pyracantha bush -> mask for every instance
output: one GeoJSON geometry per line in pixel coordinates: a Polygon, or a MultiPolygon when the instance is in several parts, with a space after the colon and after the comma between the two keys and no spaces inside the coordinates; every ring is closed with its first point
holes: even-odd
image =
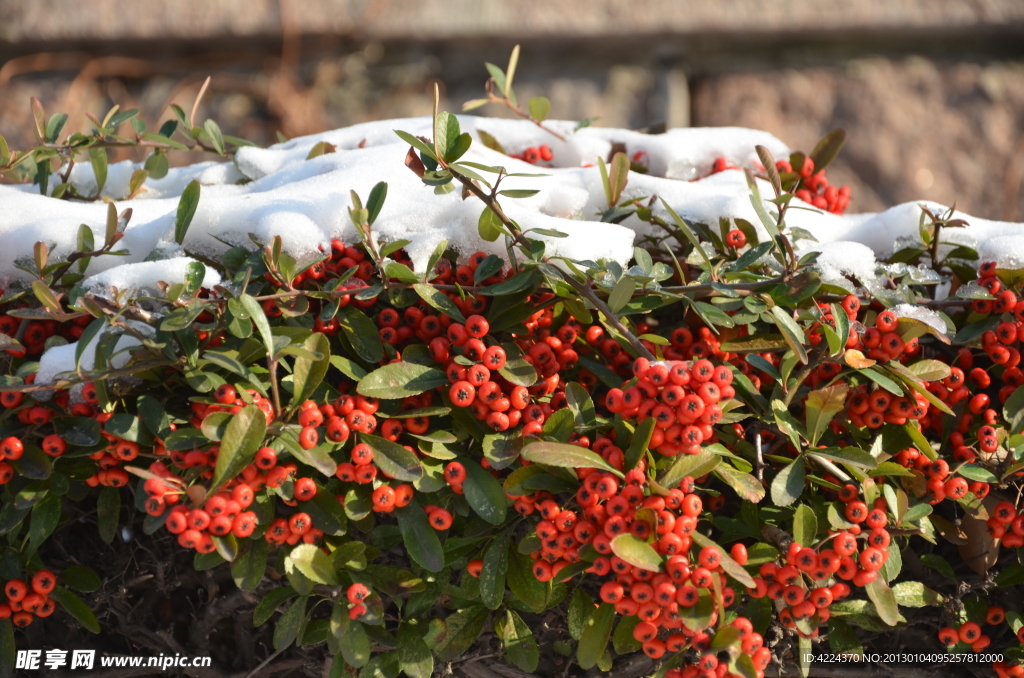
{"type": "MultiPolygon", "coordinates": [[[[651,196],[620,201],[629,172],[647,170],[645,154],[624,149],[600,160],[611,221],[634,215],[665,232],[639,243],[631,266],[554,258],[500,207],[505,169],[459,161],[472,142],[453,116],[440,112],[433,140],[398,133],[411,146],[405,164],[438,192],[458,191],[481,203],[480,236],[506,244],[507,257],[437,248],[424,274],[414,273],[402,240],[381,243],[372,230],[388,194],[382,182],[363,200],[353,193],[350,217],[359,235],[301,263],[284,252],[280,238],[189,265],[184,283],[161,286],[162,296],[128,296],[81,288],[81,261],[110,254],[120,234],[116,209],[103,247],[88,242],[64,261],[49,261],[47,244],[37,243],[31,285],[12,285],[0,299],[5,372],[0,398],[0,534],[4,534],[2,629],[8,635],[61,607],[95,632],[97,619],[66,586],[95,590],[88,568],[51,573],[36,553],[59,523],[94,509],[100,535],[112,542],[122,502],[145,514],[144,532],[168,531],[203,569],[227,562],[239,588],[254,590],[270,571],[278,582],[253,614],[257,626],[276,618],[275,649],[323,642],[335,657],[332,675],[430,676],[436,665],[463,655],[487,627],[502,641],[505,659],[526,671],[537,670],[540,648],[525,617],[558,608],[566,620],[553,649],[585,669],[611,670],[616,656],[643,651],[667,678],[763,676],[770,663],[793,657],[804,673],[814,644],[826,639],[832,653],[862,654],[859,632],[903,629],[932,607],[929,652],[999,653],[990,663],[998,675],[1021,675],[1023,617],[1001,604],[1001,590],[1024,581],[1015,550],[1024,546],[1024,517],[1017,492],[1024,467],[1024,383],[1019,345],[1024,335],[1023,274],[984,261],[975,269],[938,259],[939,247],[908,247],[892,257],[886,289],[826,284],[813,269],[816,253],[796,257],[785,218],[793,197],[830,212],[843,212],[850,192],[829,186],[824,171],[843,140],[833,132],[812,152],[777,161],[759,146],[760,166],[745,169],[762,222],[689,223],[651,196]],[[41,353],[77,340],[76,367],[45,384],[35,382],[41,353]],[[223,284],[203,289],[206,267],[217,268],[223,284]],[[775,198],[762,200],[754,174],[773,185],[775,198]],[[950,282],[954,295],[936,299],[935,284],[950,282]],[[84,351],[94,352],[93,369],[80,368],[84,351]],[[917,263],[938,274],[922,279],[917,263]]],[[[487,94],[543,127],[544,101],[520,110],[502,71],[494,69],[487,94]]],[[[70,140],[61,157],[114,142],[108,118],[91,137],[70,140]]],[[[926,246],[960,223],[925,212],[921,229],[926,246]]],[[[200,196],[197,184],[182,195],[177,227],[180,244],[200,196]]],[[[197,146],[225,144],[210,125],[187,132],[197,146]]],[[[553,153],[545,144],[519,155],[542,166],[553,153]]],[[[735,171],[725,159],[711,160],[712,172],[735,171]]],[[[50,162],[45,146],[33,162],[50,162]]]]}

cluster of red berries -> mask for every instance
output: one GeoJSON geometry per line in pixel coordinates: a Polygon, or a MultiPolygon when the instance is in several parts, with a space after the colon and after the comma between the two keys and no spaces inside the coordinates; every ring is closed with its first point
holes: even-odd
{"type": "Polygon", "coordinates": [[[553,154],[550,148],[546,143],[536,147],[529,147],[519,154],[510,154],[510,157],[521,160],[531,164],[537,164],[541,162],[550,162],[553,158],[553,154]]]}
{"type": "MultiPolygon", "coordinates": [[[[838,187],[830,185],[824,170],[815,171],[814,162],[810,157],[794,156],[789,160],[776,160],[776,169],[782,176],[784,185],[788,183],[787,178],[800,179],[800,185],[793,195],[808,204],[834,214],[843,214],[849,203],[851,191],[847,186],[838,187]]],[[[732,164],[724,157],[714,158],[710,174],[715,174],[728,170],[736,170],[740,168],[732,164]]]]}
{"type": "Polygon", "coordinates": [[[254,487],[240,478],[233,480],[230,489],[222,490],[202,499],[191,509],[180,501],[186,496],[183,482],[161,461],[156,461],[149,465],[149,475],[143,483],[143,489],[146,493],[145,508],[148,514],[155,517],[166,516],[164,526],[170,533],[176,535],[180,546],[204,553],[212,552],[216,547],[212,537],[221,537],[231,534],[239,538],[250,537],[257,525],[257,517],[254,511],[244,511],[254,501],[254,487]]]}
{"type": "Polygon", "coordinates": [[[645,358],[638,358],[633,365],[634,379],[619,388],[610,389],[605,398],[605,406],[610,412],[640,422],[652,417],[655,421],[655,428],[648,447],[665,456],[675,456],[680,453],[698,454],[702,444],[715,442],[717,438],[712,427],[721,420],[723,413],[719,402],[732,398],[735,394],[732,369],[725,365],[716,365],[705,358],[693,362],[681,361],[650,362],[645,358]]]}
{"type": "MultiPolygon", "coordinates": [[[[713,614],[706,628],[690,628],[680,615],[680,608],[690,608],[709,595],[717,577],[726,607],[735,601],[735,592],[728,584],[722,566],[722,552],[714,546],[691,551],[693,534],[704,504],[696,492],[693,478],[687,477],[666,496],[645,496],[646,478],[643,464],[627,472],[622,484],[614,474],[579,467],[576,472],[583,482],[575,497],[579,512],[563,507],[547,491],[517,495],[514,508],[523,515],[538,513],[541,519],[534,528],[542,548],[534,554],[533,574],[542,583],[556,578],[565,567],[580,560],[579,550],[587,545],[598,553],[586,571],[600,577],[611,577],[599,589],[602,601],[613,604],[620,615],[640,617],[633,633],[647,655],[655,659],[688,645],[703,653],[697,665],[707,671],[715,671],[718,659],[710,649],[711,636],[706,631],[725,610],[713,614]],[[656,571],[632,565],[613,553],[612,540],[627,533],[650,543],[654,550],[665,557],[664,566],[656,571]]],[[[742,652],[752,655],[756,666],[763,671],[771,655],[747,619],[740,616],[731,623],[741,631],[742,652]]],[[[593,450],[605,453],[615,446],[609,438],[600,438],[593,444],[593,450]]],[[[733,547],[731,557],[742,564],[746,562],[746,549],[739,543],[733,547]]],[[[478,576],[483,564],[479,559],[469,563],[468,573],[478,576]]]]}
{"type": "MultiPolygon", "coordinates": [[[[973,621],[963,622],[958,628],[946,627],[939,630],[938,635],[939,640],[943,645],[952,646],[962,643],[971,647],[974,652],[983,652],[991,643],[990,637],[982,632],[981,625],[973,621]]],[[[991,626],[998,626],[1004,623],[1006,616],[1005,610],[999,606],[991,606],[986,610],[985,624],[991,626]]],[[[1001,667],[994,665],[996,672],[1002,676],[1024,676],[1024,666],[1018,665],[1011,668],[1002,663],[1001,667]]],[[[1024,643],[1024,628],[1017,635],[1020,642],[1024,643]]]]}
{"type": "Polygon", "coordinates": [[[860,499],[857,487],[847,483],[837,493],[843,505],[842,515],[850,525],[845,529],[834,529],[814,547],[792,542],[781,565],[773,562],[763,564],[755,581],[756,587],[747,591],[755,598],[766,596],[787,605],[780,612],[780,623],[808,637],[818,637],[817,625],[807,635],[797,627],[796,622],[816,615],[819,623],[828,621],[830,604],[848,596],[852,590],[845,580],[857,587],[863,587],[874,581],[888,560],[891,535],[886,528],[888,524],[885,500],[878,498],[871,509],[860,499]],[[810,585],[837,579],[831,586],[810,585]],[[859,538],[865,542],[858,546],[859,538]]]}
{"type": "MultiPolygon", "coordinates": [[[[68,323],[59,323],[53,319],[33,320],[23,319],[5,314],[0,316],[0,333],[19,340],[25,349],[11,348],[6,349],[6,353],[16,358],[41,355],[46,350],[46,341],[51,337],[58,336],[70,342],[77,341],[93,318],[85,314],[72,318],[68,323]]],[[[23,302],[14,302],[12,309],[28,308],[28,304],[23,302]]]]}
{"type": "Polygon", "coordinates": [[[11,619],[15,626],[23,628],[29,626],[35,617],[45,618],[51,615],[55,609],[55,603],[49,596],[56,586],[57,577],[54,573],[48,570],[39,570],[32,577],[28,583],[20,579],[14,579],[6,582],[3,588],[3,592],[6,597],[6,602],[0,604],[0,619],[11,619]]]}
{"type": "MultiPolygon", "coordinates": [[[[809,157],[804,157],[795,171],[802,181],[802,186],[795,193],[796,197],[817,208],[839,215],[844,213],[850,199],[850,189],[846,186],[838,187],[830,185],[824,171],[815,172],[814,161],[809,157]]],[[[781,160],[776,162],[776,168],[780,174],[794,173],[794,165],[789,161],[781,160]]]]}

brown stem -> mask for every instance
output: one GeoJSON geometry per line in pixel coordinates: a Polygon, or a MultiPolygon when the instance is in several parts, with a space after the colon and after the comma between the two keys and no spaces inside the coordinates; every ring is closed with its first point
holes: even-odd
{"type": "Polygon", "coordinates": [[[543,122],[535,118],[527,112],[522,110],[520,106],[513,105],[511,101],[506,97],[497,97],[492,92],[488,92],[489,100],[492,102],[501,104],[517,115],[529,121],[565,143],[567,140],[564,136],[554,131],[543,124],[543,122]]]}

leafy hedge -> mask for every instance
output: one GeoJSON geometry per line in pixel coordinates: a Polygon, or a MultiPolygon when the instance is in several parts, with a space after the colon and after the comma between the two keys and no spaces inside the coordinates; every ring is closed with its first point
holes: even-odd
{"type": "MultiPolygon", "coordinates": [[[[637,216],[664,234],[642,239],[629,265],[549,257],[538,234],[508,218],[500,201],[536,192],[501,189],[506,170],[462,160],[473,141],[453,115],[436,111],[432,140],[398,133],[411,146],[405,164],[429,186],[482,202],[480,236],[504,242],[508,258],[437,248],[424,275],[414,272],[400,241],[379,243],[373,232],[389,187],[352,197],[350,217],[361,237],[301,263],[285,253],[280,238],[190,265],[184,282],[165,286],[160,297],[112,295],[80,287],[90,260],[113,256],[126,220],[112,205],[104,243],[83,227],[78,253],[56,262],[43,241],[22,267],[34,280],[5,289],[0,303],[5,372],[0,390],[1,576],[0,651],[8,675],[19,628],[59,608],[95,633],[97,618],[71,589],[93,592],[101,583],[87,566],[51,573],[37,552],[58,525],[93,510],[102,540],[113,542],[123,506],[146,513],[145,533],[167,530],[195,554],[195,568],[228,567],[239,589],[254,590],[271,570],[281,577],[252,613],[254,626],[274,622],[274,648],[323,644],[334,657],[332,675],[424,677],[468,651],[486,628],[500,638],[504,660],[530,673],[548,649],[589,668],[611,669],[616,656],[642,651],[657,662],[657,676],[756,676],[787,655],[807,674],[806,654],[821,640],[835,653],[863,654],[863,634],[935,623],[923,652],[988,653],[998,675],[1020,675],[1022,615],[994,604],[1024,580],[1016,549],[1024,546],[1024,514],[1017,514],[1024,450],[1024,380],[1018,347],[1024,320],[1020,271],[1001,270],[966,249],[941,247],[944,229],[966,225],[923,210],[920,245],[898,251],[889,262],[889,289],[849,293],[814,272],[816,254],[795,255],[786,211],[809,205],[842,213],[849,191],[830,190],[823,172],[842,146],[842,132],[827,136],[812,154],[777,160],[758,146],[762,166],[744,169],[760,222],[688,223],[656,196],[621,199],[631,171],[644,171],[643,159],[625,149],[598,161],[608,200],[605,221],[637,216]],[[34,383],[42,351],[76,341],[75,367],[50,384],[34,383]],[[551,648],[539,648],[528,619],[553,607],[565,611],[565,629],[551,648]],[[224,283],[204,290],[207,266],[217,269],[224,283]],[[769,181],[775,196],[764,200],[754,176],[769,181]],[[952,297],[936,299],[940,282],[952,282],[952,297]]],[[[58,142],[63,120],[37,108],[39,148],[0,156],[7,175],[33,176],[56,199],[81,199],[66,181],[50,191],[50,172],[86,155],[99,176],[111,145],[144,145],[154,149],[132,190],[166,170],[166,149],[180,147],[226,154],[241,143],[184,116],[149,135],[130,111],[95,121],[95,132],[58,142]],[[135,137],[115,134],[130,119],[135,137]]],[[[511,88],[515,58],[506,71],[489,65],[488,98],[543,127],[550,104],[539,97],[521,109],[511,88]]],[[[182,194],[175,234],[183,243],[202,190],[195,182],[182,194]]],[[[532,163],[551,159],[543,146],[522,154],[532,163]]]]}

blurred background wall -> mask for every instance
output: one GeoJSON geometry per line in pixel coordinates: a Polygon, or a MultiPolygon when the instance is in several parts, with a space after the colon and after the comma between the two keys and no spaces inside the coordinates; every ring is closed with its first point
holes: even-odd
{"type": "MultiPolygon", "coordinates": [[[[169,117],[168,104],[176,101],[188,112],[207,74],[213,78],[196,118],[215,117],[225,131],[265,145],[274,142],[278,130],[291,137],[369,120],[429,114],[433,83],[439,83],[449,111],[482,94],[485,60],[504,66],[513,44],[523,44],[516,85],[520,99],[543,93],[552,100],[552,117],[575,119],[598,115],[597,125],[630,127],[743,125],[768,130],[796,149],[810,150],[822,134],[838,126],[847,129],[850,139],[830,177],[853,188],[850,212],[877,210],[908,199],[934,199],[983,217],[1024,221],[1024,0],[774,0],[367,0],[0,0],[0,132],[14,149],[33,144],[29,97],[38,96],[48,113],[60,110],[72,115],[66,130],[87,129],[86,111],[101,116],[112,104],[139,109],[152,128],[169,117]]],[[[492,105],[483,114],[503,115],[492,105]]]]}

